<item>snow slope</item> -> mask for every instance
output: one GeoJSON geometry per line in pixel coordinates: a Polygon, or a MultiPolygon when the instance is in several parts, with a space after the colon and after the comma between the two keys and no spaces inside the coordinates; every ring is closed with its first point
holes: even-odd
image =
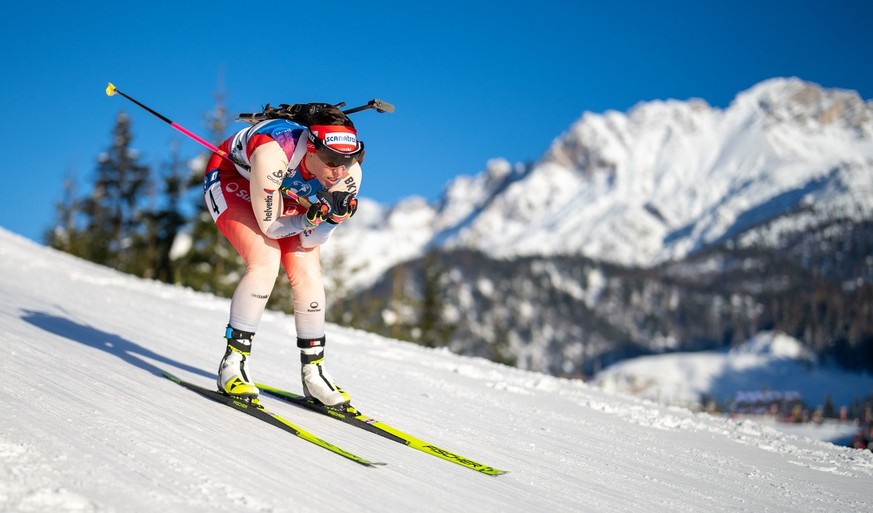
{"type": "MultiPolygon", "coordinates": [[[[873,508],[873,454],[779,433],[768,427],[745,421],[737,423],[599,390],[587,385],[416,346],[330,325],[328,355],[332,373],[351,391],[359,409],[446,448],[510,472],[497,478],[478,474],[323,417],[270,401],[269,405],[324,438],[364,457],[389,462],[383,468],[365,468],[194,394],[160,377],[160,368],[208,385],[224,347],[220,336],[227,317],[227,301],[175,287],[137,279],[52,251],[0,229],[0,323],[3,327],[0,396],[0,511],[320,512],[439,512],[462,509],[487,512],[732,511],[791,511],[854,512],[873,508]]],[[[298,361],[290,316],[267,313],[255,345],[253,369],[258,379],[297,390],[298,361]]]]}

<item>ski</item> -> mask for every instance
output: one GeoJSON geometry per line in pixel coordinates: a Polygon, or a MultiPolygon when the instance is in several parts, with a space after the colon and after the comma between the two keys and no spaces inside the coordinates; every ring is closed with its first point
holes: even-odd
{"type": "Polygon", "coordinates": [[[355,462],[369,467],[386,464],[381,462],[372,462],[349,452],[330,443],[299,427],[277,414],[263,407],[257,400],[249,402],[226,395],[216,390],[209,389],[183,380],[166,371],[162,371],[165,377],[178,384],[203,396],[252,416],[292,434],[300,438],[355,462]]]}
{"type": "Polygon", "coordinates": [[[318,402],[291,392],[260,383],[255,384],[262,391],[295,405],[330,417],[431,455],[487,475],[500,475],[509,472],[482,464],[447,450],[403,432],[387,424],[367,416],[348,404],[342,409],[327,407],[318,402]]]}

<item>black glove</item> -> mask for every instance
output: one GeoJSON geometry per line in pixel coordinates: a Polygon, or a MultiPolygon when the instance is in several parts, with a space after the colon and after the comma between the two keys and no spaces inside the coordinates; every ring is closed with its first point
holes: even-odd
{"type": "Polygon", "coordinates": [[[352,193],[344,191],[338,191],[332,192],[325,190],[321,190],[316,193],[319,203],[328,207],[329,213],[325,215],[325,220],[333,224],[338,224],[350,218],[355,212],[357,208],[357,201],[356,196],[352,193]]]}
{"type": "Polygon", "coordinates": [[[327,217],[330,211],[330,207],[319,201],[312,204],[307,210],[305,214],[305,221],[309,226],[308,230],[314,228],[327,219],[327,217]]]}

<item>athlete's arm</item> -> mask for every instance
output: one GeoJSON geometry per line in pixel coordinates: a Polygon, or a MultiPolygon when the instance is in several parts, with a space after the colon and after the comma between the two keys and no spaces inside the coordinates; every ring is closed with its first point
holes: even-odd
{"type": "Polygon", "coordinates": [[[287,156],[278,143],[274,141],[270,141],[257,146],[250,157],[251,167],[250,190],[254,215],[262,232],[270,239],[279,239],[298,234],[309,227],[303,215],[281,217],[283,210],[283,199],[279,188],[288,166],[287,156]]]}

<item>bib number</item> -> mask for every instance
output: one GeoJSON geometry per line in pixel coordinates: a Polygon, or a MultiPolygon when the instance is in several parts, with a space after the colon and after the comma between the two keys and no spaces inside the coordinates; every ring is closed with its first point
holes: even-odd
{"type": "Polygon", "coordinates": [[[218,170],[206,174],[204,184],[204,199],[207,207],[212,217],[215,223],[218,218],[227,208],[227,203],[218,176],[218,170]]]}

